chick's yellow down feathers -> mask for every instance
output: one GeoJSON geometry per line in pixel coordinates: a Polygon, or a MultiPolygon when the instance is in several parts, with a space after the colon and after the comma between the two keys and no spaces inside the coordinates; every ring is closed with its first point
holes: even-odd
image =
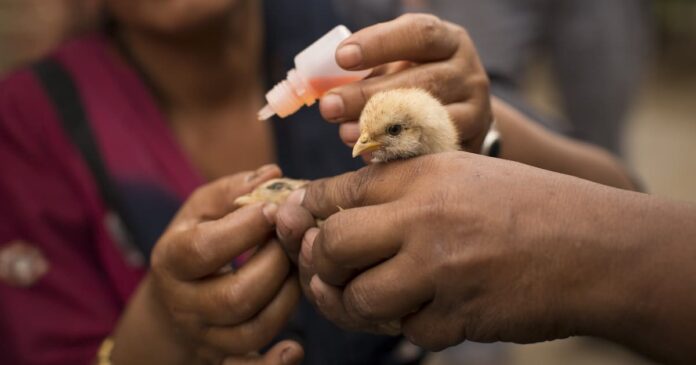
{"type": "Polygon", "coordinates": [[[271,203],[280,204],[284,203],[292,192],[306,185],[309,181],[305,180],[298,180],[286,178],[278,178],[269,180],[257,187],[250,193],[240,196],[235,200],[235,204],[240,206],[258,203],[271,203]]]}
{"type": "Polygon", "coordinates": [[[421,155],[459,150],[459,139],[457,130],[446,109],[438,100],[425,90],[417,88],[401,88],[376,93],[369,100],[362,111],[359,122],[360,136],[353,150],[353,157],[372,151],[373,162],[386,162],[392,160],[409,158],[421,155]]]}
{"type": "MultiPolygon", "coordinates": [[[[305,186],[310,181],[304,180],[299,180],[287,178],[276,178],[268,181],[258,186],[250,193],[240,196],[235,201],[235,205],[242,206],[258,203],[268,203],[281,204],[285,203],[291,193],[305,186]]],[[[319,219],[316,219],[316,223],[318,227],[322,226],[323,221],[319,219]]],[[[339,206],[338,210],[342,210],[339,206]]]]}

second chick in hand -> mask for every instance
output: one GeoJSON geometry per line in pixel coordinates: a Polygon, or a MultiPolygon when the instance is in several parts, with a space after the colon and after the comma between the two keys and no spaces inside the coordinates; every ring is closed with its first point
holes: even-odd
{"type": "Polygon", "coordinates": [[[235,200],[235,204],[240,206],[258,203],[270,203],[281,204],[285,202],[290,194],[294,191],[304,186],[309,182],[306,180],[298,180],[286,178],[279,178],[277,179],[272,179],[260,185],[250,193],[240,196],[235,200]]]}
{"type": "Polygon", "coordinates": [[[460,149],[457,130],[446,109],[438,100],[425,90],[417,88],[401,88],[381,92],[374,94],[365,105],[359,120],[360,136],[353,149],[353,158],[365,153],[372,152],[372,162],[386,162],[391,160],[404,159],[427,154],[455,151],[460,149]]]}

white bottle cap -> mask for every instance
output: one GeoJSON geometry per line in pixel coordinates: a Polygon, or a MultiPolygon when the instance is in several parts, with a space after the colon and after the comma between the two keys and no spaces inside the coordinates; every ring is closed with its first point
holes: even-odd
{"type": "Polygon", "coordinates": [[[340,43],[352,34],[345,26],[337,26],[297,55],[294,60],[295,67],[289,71],[285,80],[278,83],[266,94],[267,105],[259,111],[258,116],[260,120],[268,119],[275,114],[282,118],[286,117],[294,113],[304,105],[310,106],[314,104],[321,95],[330,89],[350,82],[362,79],[369,74],[371,70],[354,71],[344,70],[336,63],[335,56],[336,50],[340,43]]]}
{"type": "Polygon", "coordinates": [[[298,73],[294,68],[288,72],[286,80],[280,82],[273,87],[266,95],[267,104],[258,114],[259,120],[264,120],[269,118],[276,114],[282,118],[292,114],[298,110],[304,105],[310,106],[316,102],[317,94],[313,89],[298,73]]]}

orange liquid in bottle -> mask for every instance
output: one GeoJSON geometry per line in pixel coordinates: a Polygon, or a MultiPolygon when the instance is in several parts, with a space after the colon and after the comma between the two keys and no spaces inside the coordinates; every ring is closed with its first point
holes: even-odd
{"type": "Polygon", "coordinates": [[[336,87],[352,82],[357,81],[363,78],[359,76],[341,76],[337,77],[323,77],[311,79],[309,82],[312,87],[318,94],[320,96],[324,95],[328,91],[336,87]]]}

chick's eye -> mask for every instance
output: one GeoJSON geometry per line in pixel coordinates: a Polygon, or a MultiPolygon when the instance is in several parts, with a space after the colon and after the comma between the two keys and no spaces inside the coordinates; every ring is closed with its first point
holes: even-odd
{"type": "Polygon", "coordinates": [[[400,134],[401,133],[403,128],[401,124],[395,124],[388,126],[387,131],[388,134],[392,136],[396,136],[400,134]]]}

